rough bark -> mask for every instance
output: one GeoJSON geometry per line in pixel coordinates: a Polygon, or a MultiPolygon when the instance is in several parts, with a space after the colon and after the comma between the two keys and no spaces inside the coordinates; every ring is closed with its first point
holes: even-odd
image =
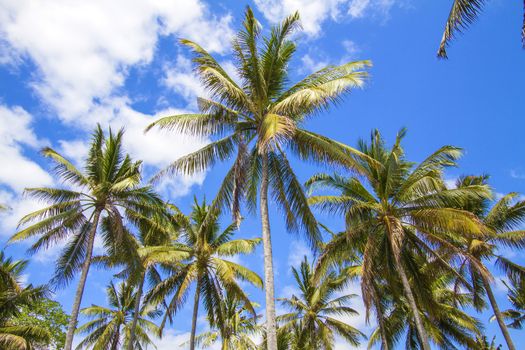
{"type": "Polygon", "coordinates": [[[262,229],[262,235],[264,254],[265,301],[266,303],[266,332],[267,350],[277,350],[277,334],[274,289],[274,283],[273,262],[271,236],[268,208],[268,159],[267,155],[263,155],[262,164],[261,189],[260,198],[260,209],[262,229]]]}
{"type": "Polygon", "coordinates": [[[394,263],[402,283],[404,294],[408,302],[422,346],[423,350],[431,350],[428,336],[423,324],[409,281],[401,261],[401,250],[404,233],[403,229],[398,221],[394,219],[395,220],[389,220],[388,225],[389,228],[390,242],[394,256],[394,263]]]}
{"type": "Polygon", "coordinates": [[[133,350],[133,345],[135,338],[135,332],[140,312],[140,308],[141,300],[143,292],[143,288],[146,270],[142,270],[138,287],[137,293],[135,299],[134,311],[133,318],[130,331],[130,336],[128,346],[128,350],[133,350]]]}
{"type": "Polygon", "coordinates": [[[92,227],[88,237],[88,244],[86,252],[86,257],[82,267],[80,280],[79,280],[72,309],[71,316],[68,327],[64,350],[71,350],[72,348],[74,333],[75,332],[78,319],[78,316],[83,294],[87,277],[91,263],[94,241],[99,220],[100,216],[100,210],[96,210],[93,217],[93,227],[92,227]]]}
{"type": "Polygon", "coordinates": [[[485,276],[481,275],[483,280],[484,288],[486,291],[492,308],[496,319],[507,344],[509,350],[514,350],[516,349],[513,342],[498,305],[489,282],[485,276]]]}
{"type": "Polygon", "coordinates": [[[197,280],[197,284],[195,293],[194,302],[192,321],[191,333],[190,338],[190,350],[195,350],[196,324],[197,326],[198,311],[200,295],[201,281],[201,280],[200,276],[197,280]]]}

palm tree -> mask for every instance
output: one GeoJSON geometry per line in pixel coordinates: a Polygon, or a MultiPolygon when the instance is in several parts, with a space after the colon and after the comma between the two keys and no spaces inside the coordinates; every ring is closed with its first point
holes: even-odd
{"type": "Polygon", "coordinates": [[[338,316],[351,316],[358,315],[357,311],[348,306],[349,301],[356,295],[348,294],[339,295],[348,285],[350,275],[347,270],[340,273],[330,272],[319,278],[314,278],[314,271],[305,257],[300,266],[299,270],[292,268],[293,275],[300,291],[299,295],[278,299],[291,311],[278,317],[278,321],[282,322],[282,331],[296,334],[296,348],[312,350],[321,349],[329,350],[334,349],[335,335],[338,335],[354,346],[358,346],[360,337],[366,337],[363,333],[338,318],[338,316]]]}
{"type": "MultiPolygon", "coordinates": [[[[428,283],[431,294],[420,299],[423,321],[427,333],[434,343],[441,349],[457,349],[459,344],[461,348],[476,349],[476,338],[481,332],[482,326],[479,321],[461,309],[472,306],[474,296],[469,292],[457,291],[450,287],[455,275],[446,271],[435,263],[425,263],[425,256],[417,256],[413,259],[420,262],[420,270],[425,279],[417,282],[428,283]]],[[[381,284],[378,292],[383,314],[383,330],[378,326],[371,335],[369,341],[369,348],[378,343],[387,344],[381,348],[394,349],[405,334],[405,344],[405,349],[421,349],[421,344],[415,324],[410,315],[410,310],[405,298],[397,298],[395,293],[390,290],[390,286],[386,284],[381,284]]],[[[412,288],[417,289],[418,287],[413,285],[412,288]]]]}
{"type": "Polygon", "coordinates": [[[73,338],[83,293],[92,258],[95,237],[100,220],[105,217],[113,228],[110,235],[104,237],[105,247],[117,246],[126,241],[123,226],[123,216],[130,212],[138,212],[145,216],[156,211],[162,206],[162,202],[149,186],[141,186],[140,166],[142,162],[134,162],[128,155],[124,155],[122,147],[123,130],[115,134],[110,129],[109,138],[105,136],[99,125],[93,134],[90,150],[85,163],[83,172],[78,169],[68,160],[57,152],[50,148],[43,149],[42,154],[55,162],[55,172],[62,181],[71,185],[72,189],[56,188],[31,188],[25,190],[30,196],[50,203],[47,207],[27,215],[21,219],[20,225],[32,224],[17,233],[11,238],[11,242],[36,237],[37,241],[31,247],[30,252],[35,252],[65,239],[69,240],[58,259],[53,284],[63,285],[68,284],[80,268],[81,274],[75,296],[66,338],[65,350],[71,350],[73,338]]]}
{"type": "MultiPolygon", "coordinates": [[[[456,33],[460,32],[466,29],[475,21],[485,5],[486,0],[453,0],[452,7],[448,17],[438,51],[438,57],[443,58],[447,58],[447,54],[446,49],[452,39],[455,37],[456,33]]],[[[525,48],[525,10],[524,13],[524,19],[521,30],[521,36],[523,45],[525,48]]],[[[525,8],[525,2],[524,4],[524,10],[525,8]]]]}
{"type": "Polygon", "coordinates": [[[34,325],[20,325],[16,323],[16,319],[19,315],[23,306],[30,307],[38,300],[45,297],[48,290],[44,287],[34,287],[31,285],[23,286],[21,282],[21,277],[27,266],[28,261],[22,260],[15,260],[7,257],[3,251],[0,251],[0,348],[7,350],[28,350],[33,349],[35,345],[49,343],[51,336],[47,330],[41,327],[34,325]]]}
{"type": "Polygon", "coordinates": [[[153,343],[148,334],[158,334],[159,330],[157,325],[147,318],[153,318],[159,315],[159,310],[149,305],[143,305],[139,313],[138,321],[135,327],[136,338],[131,341],[131,328],[137,291],[130,284],[123,282],[116,286],[111,281],[109,285],[106,289],[109,307],[105,307],[94,305],[82,309],[81,313],[91,319],[75,331],[77,333],[86,335],[82,342],[75,348],[79,350],[90,347],[97,349],[101,349],[116,350],[128,347],[129,342],[133,341],[132,349],[141,349],[153,343]]]}
{"type": "MultiPolygon", "coordinates": [[[[257,317],[251,314],[249,310],[245,307],[243,302],[227,294],[225,300],[220,304],[222,316],[222,323],[211,324],[214,329],[196,336],[196,344],[204,348],[210,347],[220,339],[222,343],[221,350],[257,350],[257,345],[252,338],[261,332],[262,326],[257,324],[257,317]]],[[[256,303],[251,303],[255,307],[256,303]]]]}
{"type": "Polygon", "coordinates": [[[163,118],[150,125],[147,130],[155,126],[164,129],[172,129],[198,136],[210,136],[216,139],[204,148],[175,161],[156,178],[174,172],[189,174],[205,170],[217,162],[235,158],[218,192],[213,206],[231,209],[235,220],[239,223],[241,203],[246,200],[249,209],[253,211],[257,208],[257,195],[260,194],[260,211],[263,237],[268,346],[269,350],[276,350],[276,333],[273,264],[270,225],[268,210],[268,191],[285,214],[287,229],[293,231],[303,230],[308,240],[313,244],[318,241],[320,236],[316,221],[309,208],[302,187],[290,165],[287,153],[290,152],[303,160],[309,160],[325,164],[338,163],[353,167],[352,158],[346,156],[352,149],[330,139],[302,128],[308,117],[324,110],[352,89],[363,85],[366,75],[362,69],[370,65],[368,61],[351,62],[338,66],[329,66],[310,75],[292,86],[288,85],[288,65],[296,49],[295,43],[289,37],[299,26],[299,17],[297,13],[286,18],[280,25],[273,27],[269,36],[261,38],[261,28],[251,9],[247,8],[243,25],[233,42],[233,52],[236,59],[239,79],[229,76],[225,69],[201,46],[188,40],[181,41],[193,51],[196,71],[205,87],[211,95],[211,99],[199,98],[200,114],[185,114],[163,118]]]}
{"type": "Polygon", "coordinates": [[[487,336],[479,336],[477,339],[477,343],[475,349],[484,350],[499,350],[503,349],[501,345],[496,345],[495,338],[494,336],[490,343],[488,341],[486,337],[487,336]]]}
{"type": "MultiPolygon", "coordinates": [[[[406,160],[400,143],[405,135],[404,130],[399,133],[391,150],[387,148],[378,130],[372,133],[370,145],[361,140],[358,149],[369,157],[358,157],[362,178],[322,174],[315,175],[307,183],[308,188],[322,187],[338,191],[339,195],[318,195],[310,198],[310,203],[326,211],[344,215],[348,239],[362,252],[362,277],[361,286],[367,312],[377,298],[376,274],[382,276],[391,287],[401,282],[401,287],[393,290],[400,290],[408,305],[424,350],[430,350],[429,340],[418,305],[418,293],[429,286],[415,281],[412,285],[419,287],[416,294],[408,278],[417,278],[417,266],[406,252],[410,249],[416,249],[438,261],[450,270],[454,270],[438,252],[445,250],[459,254],[465,254],[456,245],[456,241],[464,242],[463,236],[457,232],[482,235],[482,224],[470,213],[453,207],[466,198],[482,198],[491,195],[485,185],[474,185],[459,189],[447,190],[442,177],[444,168],[455,165],[461,153],[457,147],[444,146],[417,165],[406,160]]],[[[380,309],[376,308],[376,314],[381,313],[380,309]]],[[[480,266],[488,276],[488,271],[480,266]]],[[[478,261],[472,258],[474,265],[478,261]]]]}
{"type": "Polygon", "coordinates": [[[180,215],[178,221],[181,228],[181,236],[180,241],[174,241],[169,245],[154,247],[146,247],[141,250],[146,259],[153,262],[173,265],[170,275],[156,286],[148,293],[147,300],[159,302],[171,296],[161,326],[161,330],[176,311],[182,307],[192,284],[196,283],[194,300],[190,344],[190,349],[195,350],[195,340],[199,303],[202,297],[208,316],[208,320],[213,324],[223,324],[223,314],[220,306],[226,290],[227,295],[237,298],[243,302],[246,309],[255,315],[252,304],[239,284],[238,279],[246,281],[258,287],[262,287],[262,281],[256,273],[241,265],[226,259],[241,254],[250,254],[260,242],[260,239],[240,239],[232,240],[232,236],[237,226],[234,222],[221,232],[219,224],[219,212],[211,208],[203,201],[201,205],[195,200],[190,218],[180,215]]]}
{"type": "MultiPolygon", "coordinates": [[[[476,296],[475,305],[478,310],[484,307],[483,297],[486,293],[496,319],[508,346],[511,350],[515,348],[492,290],[490,277],[479,269],[485,269],[485,264],[492,261],[510,276],[517,278],[525,278],[525,268],[513,262],[498,252],[498,247],[505,246],[514,249],[525,249],[525,230],[518,229],[525,220],[525,201],[516,201],[518,193],[509,193],[497,201],[490,207],[490,201],[483,198],[471,198],[459,204],[458,208],[472,212],[491,231],[482,236],[468,236],[463,248],[467,253],[481,263],[475,263],[471,260],[467,259],[461,262],[459,272],[470,277],[473,289],[476,296]]],[[[467,176],[459,178],[456,184],[456,189],[460,190],[473,185],[486,185],[489,176],[467,176]]]]}
{"type": "MultiPolygon", "coordinates": [[[[510,285],[504,281],[503,282],[508,289],[508,298],[511,303],[513,307],[501,312],[504,319],[511,321],[507,326],[514,329],[522,329],[525,322],[525,279],[520,278],[516,278],[516,276],[510,276],[510,285]]],[[[495,318],[493,317],[491,320],[495,318]]]]}
{"type": "MultiPolygon", "coordinates": [[[[154,246],[160,246],[169,244],[171,238],[177,237],[179,229],[178,219],[179,213],[178,208],[171,204],[165,203],[164,208],[150,216],[145,216],[137,212],[128,211],[128,220],[133,223],[138,232],[136,237],[129,232],[128,228],[124,227],[126,241],[119,245],[118,250],[112,249],[116,247],[109,247],[106,255],[94,257],[94,261],[109,268],[120,267],[125,268],[115,275],[119,278],[125,278],[128,284],[136,286],[137,290],[135,294],[135,304],[130,329],[130,334],[127,349],[133,350],[136,326],[140,315],[140,310],[147,278],[150,282],[150,285],[155,285],[161,281],[161,275],[155,263],[139,253],[142,248],[154,246]]],[[[104,220],[102,227],[102,235],[107,236],[115,235],[110,232],[114,229],[108,220],[104,220]]]]}

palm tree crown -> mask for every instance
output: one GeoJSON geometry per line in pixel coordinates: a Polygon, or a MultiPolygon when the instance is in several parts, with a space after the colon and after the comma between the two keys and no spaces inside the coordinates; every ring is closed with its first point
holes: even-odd
{"type": "Polygon", "coordinates": [[[0,348],[7,350],[29,350],[38,345],[47,344],[51,336],[47,330],[35,325],[20,325],[15,322],[17,317],[20,313],[23,306],[30,307],[39,299],[44,298],[47,292],[46,287],[34,287],[31,285],[23,286],[21,282],[22,275],[27,266],[27,261],[23,260],[14,260],[6,256],[4,252],[0,250],[0,348]]]}
{"type": "Polygon", "coordinates": [[[239,223],[241,204],[245,201],[249,209],[255,210],[259,192],[265,264],[266,313],[269,349],[276,350],[275,306],[270,226],[268,211],[268,190],[285,215],[287,230],[302,231],[312,244],[320,240],[320,234],[316,220],[310,210],[301,185],[290,164],[287,151],[304,160],[310,160],[324,164],[341,163],[347,166],[353,166],[352,158],[345,155],[354,149],[305,129],[304,122],[308,117],[324,110],[352,89],[363,85],[366,75],[364,68],[371,64],[367,61],[352,62],[324,68],[293,84],[288,83],[288,66],[297,47],[289,37],[299,26],[299,15],[295,13],[273,28],[268,36],[261,38],[261,27],[248,7],[242,28],[233,41],[233,53],[237,62],[236,69],[238,77],[232,77],[204,48],[188,40],[181,40],[194,54],[195,70],[204,86],[210,94],[210,98],[198,98],[200,113],[171,116],[159,120],[149,126],[176,130],[198,136],[212,136],[213,142],[201,149],[177,160],[158,176],[175,172],[189,174],[205,170],[219,161],[234,160],[219,189],[214,206],[231,209],[235,220],[239,223]]]}
{"type": "MultiPolygon", "coordinates": [[[[76,330],[77,333],[86,335],[82,342],[77,346],[77,350],[90,347],[94,349],[107,349],[112,350],[125,349],[130,341],[131,327],[134,310],[136,290],[130,285],[122,281],[117,287],[112,281],[106,289],[109,307],[104,307],[95,305],[82,309],[81,313],[91,319],[76,330]]],[[[159,315],[158,310],[150,305],[144,305],[140,311],[137,324],[135,331],[136,335],[134,340],[133,349],[141,349],[153,344],[152,339],[150,339],[150,334],[158,334],[159,331],[157,325],[146,318],[152,318],[159,315]]]]}
{"type": "Polygon", "coordinates": [[[140,162],[134,162],[129,156],[124,154],[122,143],[123,131],[116,133],[110,132],[107,138],[99,125],[94,133],[83,171],[79,170],[67,159],[51,148],[46,148],[41,152],[55,163],[55,172],[62,181],[70,185],[72,189],[54,188],[31,188],[25,190],[31,197],[48,202],[48,206],[25,216],[20,221],[20,225],[31,224],[11,237],[11,241],[17,241],[34,237],[39,237],[29,251],[35,252],[66,239],[68,240],[57,261],[55,276],[52,281],[60,285],[69,283],[79,269],[81,273],[66,339],[65,350],[70,350],[84,288],[91,261],[95,236],[100,219],[104,218],[113,229],[104,231],[103,239],[105,247],[113,249],[129,239],[125,238],[123,216],[139,213],[144,216],[154,213],[162,207],[162,202],[149,186],[141,186],[140,162]]]}
{"type": "MultiPolygon", "coordinates": [[[[377,314],[381,314],[377,300],[378,290],[377,277],[381,276],[390,286],[399,286],[391,290],[403,291],[402,296],[408,301],[424,350],[430,350],[428,339],[418,307],[417,295],[411,286],[407,272],[417,273],[417,265],[405,251],[415,249],[438,261],[444,266],[453,270],[439,253],[445,249],[460,255],[462,251],[453,243],[464,240],[460,233],[482,234],[482,226],[472,213],[454,208],[462,199],[485,197],[490,195],[486,186],[474,185],[459,189],[448,190],[443,180],[443,169],[455,165],[460,153],[459,148],[444,146],[417,165],[406,160],[400,143],[405,135],[404,129],[398,136],[393,147],[388,149],[378,131],[373,131],[370,144],[360,141],[359,148],[369,158],[357,158],[364,183],[357,177],[347,178],[337,175],[318,174],[306,182],[309,188],[324,187],[338,191],[340,195],[319,195],[310,198],[310,203],[330,212],[345,214],[348,238],[352,244],[362,255],[362,293],[368,311],[373,303],[377,314]]],[[[331,251],[327,249],[320,261],[340,258],[341,250],[336,247],[331,251]]],[[[415,283],[421,291],[425,289],[425,283],[415,283]]]]}
{"type": "Polygon", "coordinates": [[[167,309],[161,324],[161,329],[165,326],[166,322],[184,304],[191,285],[196,284],[190,348],[193,349],[195,345],[195,333],[199,302],[202,297],[208,318],[212,324],[223,324],[223,317],[221,303],[225,296],[224,292],[243,301],[245,308],[255,315],[252,304],[243,290],[238,284],[238,280],[246,281],[258,287],[262,287],[262,281],[257,274],[243,266],[227,259],[240,254],[250,254],[260,242],[260,239],[231,239],[237,225],[233,223],[221,232],[219,224],[219,212],[210,208],[204,201],[201,205],[196,200],[190,218],[180,214],[178,220],[181,226],[181,234],[180,239],[166,246],[148,247],[141,249],[142,253],[148,260],[173,266],[168,277],[154,287],[148,295],[148,300],[161,301],[169,297],[167,309]]]}
{"type": "Polygon", "coordinates": [[[295,332],[295,349],[322,349],[329,350],[334,348],[335,335],[340,336],[349,343],[355,346],[359,345],[359,340],[365,335],[358,330],[337,318],[343,316],[353,316],[359,314],[347,304],[355,295],[343,293],[348,284],[350,275],[347,270],[339,274],[332,272],[316,278],[315,273],[305,257],[299,269],[292,268],[293,275],[301,294],[280,299],[283,305],[291,311],[277,318],[282,322],[282,332],[295,332]]]}
{"type": "MultiPolygon", "coordinates": [[[[222,343],[221,350],[256,350],[257,346],[253,338],[261,332],[261,326],[257,324],[257,316],[254,316],[246,307],[243,302],[232,296],[227,294],[220,306],[222,310],[222,323],[209,323],[213,328],[212,330],[201,334],[196,337],[196,343],[204,348],[211,347],[220,339],[222,343]]],[[[256,306],[256,304],[252,302],[252,306],[256,306]]]]}
{"type": "MultiPolygon", "coordinates": [[[[525,220],[525,201],[517,199],[518,193],[509,193],[491,205],[491,201],[485,198],[469,198],[459,204],[458,208],[467,210],[475,215],[482,222],[487,229],[484,235],[480,236],[465,235],[467,239],[462,243],[462,248],[468,256],[472,256],[476,259],[463,259],[460,264],[459,273],[469,278],[473,289],[474,297],[474,306],[479,310],[485,306],[483,295],[487,295],[489,301],[502,332],[510,349],[515,348],[500,311],[491,287],[491,279],[484,273],[486,269],[485,264],[491,261],[510,276],[516,279],[525,279],[525,268],[513,262],[498,251],[498,247],[502,246],[521,251],[525,246],[525,230],[519,230],[520,226],[525,220]]],[[[466,176],[459,179],[456,184],[456,189],[462,189],[474,185],[487,185],[488,176],[466,176]]]]}

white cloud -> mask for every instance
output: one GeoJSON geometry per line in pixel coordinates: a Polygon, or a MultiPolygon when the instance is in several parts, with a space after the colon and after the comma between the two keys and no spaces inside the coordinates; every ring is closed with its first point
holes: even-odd
{"type": "Polygon", "coordinates": [[[301,58],[302,66],[301,72],[309,74],[317,71],[327,66],[328,62],[323,59],[316,59],[310,54],[306,54],[301,58]]]}
{"type": "Polygon", "coordinates": [[[357,42],[347,39],[341,41],[342,51],[342,55],[338,58],[330,57],[324,52],[318,49],[311,49],[309,53],[305,54],[301,59],[302,65],[300,69],[300,73],[305,74],[309,74],[317,71],[331,64],[341,65],[342,64],[357,60],[357,56],[361,51],[360,47],[355,43],[357,42]]]}
{"type": "Polygon", "coordinates": [[[58,142],[60,145],[60,153],[65,156],[68,160],[72,161],[77,167],[82,168],[83,162],[86,158],[89,150],[89,140],[59,140],[58,142]]]}
{"type": "Polygon", "coordinates": [[[525,179],[525,173],[521,172],[517,170],[514,169],[510,171],[510,176],[514,179],[525,179]]]}
{"type": "Polygon", "coordinates": [[[337,21],[345,17],[356,18],[361,18],[369,15],[378,13],[383,16],[387,16],[390,10],[400,0],[254,0],[259,9],[270,22],[275,23],[280,21],[285,17],[299,10],[304,31],[309,37],[317,37],[321,32],[323,23],[328,20],[337,21]]]}
{"type": "Polygon", "coordinates": [[[83,1],[58,0],[53,2],[30,0],[7,0],[0,3],[0,38],[4,43],[8,43],[11,50],[32,59],[39,69],[39,77],[33,83],[33,87],[44,100],[58,111],[61,119],[72,122],[91,110],[96,100],[103,100],[111,97],[117,87],[122,86],[130,66],[151,63],[159,35],[173,34],[195,40],[212,52],[224,52],[233,33],[230,27],[231,15],[216,17],[200,0],[172,1],[157,0],[134,2],[123,0],[107,1],[103,0],[83,1]]]}
{"type": "Polygon", "coordinates": [[[290,248],[291,248],[289,252],[288,259],[289,271],[294,266],[297,270],[303,261],[305,256],[307,257],[310,264],[312,263],[312,256],[311,251],[303,241],[295,241],[290,244],[290,248]]]}
{"type": "Polygon", "coordinates": [[[182,55],[178,55],[174,66],[165,66],[163,84],[177,93],[187,102],[190,108],[195,109],[196,105],[196,97],[207,97],[208,95],[206,91],[192,70],[192,64],[191,60],[182,55]]]}
{"type": "MultiPolygon", "coordinates": [[[[56,110],[58,118],[68,126],[91,132],[96,123],[109,124],[115,129],[126,126],[125,144],[128,152],[156,170],[181,156],[197,149],[206,144],[207,140],[184,136],[176,133],[153,130],[144,136],[144,127],[154,120],[151,116],[135,111],[131,106],[130,98],[117,90],[123,86],[129,69],[152,62],[159,36],[185,37],[196,41],[211,52],[223,52],[229,45],[233,32],[230,26],[232,17],[228,14],[221,16],[213,15],[201,0],[167,2],[163,0],[135,2],[119,0],[109,2],[104,0],[80,1],[59,0],[51,3],[45,1],[13,0],[0,3],[0,40],[3,48],[7,45],[12,55],[3,55],[3,64],[12,56],[11,64],[16,64],[16,57],[30,58],[38,68],[32,85],[44,102],[56,110]]],[[[36,182],[45,182],[47,175],[35,164],[21,155],[17,142],[9,144],[9,154],[4,153],[0,143],[0,153],[13,159],[9,168],[0,170],[0,181],[9,182],[18,189],[36,182]],[[22,176],[16,176],[13,169],[21,170],[22,176]],[[12,158],[13,152],[20,156],[12,158]]],[[[204,94],[198,82],[190,73],[189,60],[182,57],[176,63],[182,63],[184,75],[174,77],[186,84],[177,91],[188,99],[204,94]]],[[[60,150],[78,164],[87,150],[89,140],[86,135],[77,139],[59,141],[60,150]]],[[[191,185],[203,183],[204,173],[191,177],[183,177],[166,182],[166,188],[170,187],[175,195],[185,194],[191,185]]],[[[25,144],[33,146],[37,140],[33,133],[24,139],[25,144]]],[[[155,117],[180,112],[175,110],[158,112],[155,117]]]]}
{"type": "MultiPolygon", "coordinates": [[[[177,332],[171,329],[169,329],[164,332],[162,339],[155,339],[153,335],[152,337],[157,350],[170,350],[174,349],[187,350],[189,349],[189,345],[187,343],[190,337],[190,332],[177,332]],[[184,346],[180,346],[181,344],[185,344],[184,346]]],[[[205,349],[218,350],[221,348],[220,340],[212,346],[205,349]]]]}
{"type": "Polygon", "coordinates": [[[0,159],[9,160],[6,164],[0,168],[0,185],[6,185],[13,190],[19,193],[26,187],[32,187],[52,184],[52,177],[36,163],[24,155],[24,147],[37,148],[43,144],[37,137],[33,131],[31,124],[33,119],[25,110],[20,107],[16,107],[10,108],[0,104],[0,159]]]}
{"type": "Polygon", "coordinates": [[[351,17],[358,18],[362,17],[370,3],[370,0],[352,0],[350,4],[348,9],[348,13],[351,17]]]}
{"type": "Polygon", "coordinates": [[[16,195],[11,192],[0,190],[0,203],[7,205],[9,209],[0,213],[0,236],[8,237],[14,234],[17,228],[18,222],[22,217],[29,213],[42,208],[43,204],[38,201],[20,195],[16,195]]]}

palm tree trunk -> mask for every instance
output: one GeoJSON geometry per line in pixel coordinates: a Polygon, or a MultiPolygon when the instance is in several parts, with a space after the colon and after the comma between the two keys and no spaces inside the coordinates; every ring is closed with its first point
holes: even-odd
{"type": "Polygon", "coordinates": [[[200,295],[201,279],[199,275],[197,278],[197,283],[194,300],[193,314],[192,319],[192,323],[190,339],[190,350],[194,350],[195,348],[196,327],[197,323],[198,311],[200,295]]]}
{"type": "Polygon", "coordinates": [[[401,280],[405,296],[409,304],[422,346],[423,350],[431,350],[428,336],[424,327],[409,281],[401,261],[401,252],[402,238],[404,235],[403,229],[398,221],[394,219],[392,220],[388,219],[389,238],[394,257],[394,263],[401,280]]]}
{"type": "Polygon", "coordinates": [[[133,350],[133,342],[134,344],[136,326],[139,318],[141,300],[143,292],[143,288],[146,270],[144,269],[141,273],[140,279],[137,292],[135,299],[134,312],[133,318],[130,331],[130,337],[129,339],[128,350],[133,350]]]}
{"type": "Polygon", "coordinates": [[[384,315],[383,313],[382,306],[380,303],[379,296],[378,298],[375,282],[372,289],[374,303],[375,305],[376,315],[378,323],[381,336],[382,347],[381,350],[389,350],[389,346],[388,344],[386,330],[384,322],[384,315]]]}
{"type": "Polygon", "coordinates": [[[395,264],[401,279],[404,291],[405,297],[407,298],[414,320],[418,334],[422,344],[423,350],[431,350],[429,343],[429,339],[425,329],[413,294],[407,277],[403,267],[398,259],[393,259],[395,260],[395,264]]]}
{"type": "Polygon", "coordinates": [[[80,306],[91,262],[94,243],[97,228],[101,212],[98,208],[94,213],[93,220],[93,227],[92,227],[88,237],[88,243],[85,260],[82,266],[81,275],[77,288],[75,296],[74,302],[71,313],[71,317],[69,322],[64,349],[67,350],[71,350],[72,348],[73,338],[77,323],[80,306]]]}
{"type": "Polygon", "coordinates": [[[489,282],[485,276],[481,273],[483,283],[493,310],[493,311],[506,342],[509,350],[514,350],[516,349],[514,345],[511,337],[500,310],[492,290],[489,282]]]}
{"type": "Polygon", "coordinates": [[[262,235],[264,254],[264,264],[266,315],[266,332],[267,350],[277,350],[276,317],[275,309],[274,286],[273,259],[269,216],[268,209],[268,186],[269,182],[268,177],[268,155],[264,153],[262,161],[261,194],[260,192],[260,208],[262,228],[262,235]]]}

